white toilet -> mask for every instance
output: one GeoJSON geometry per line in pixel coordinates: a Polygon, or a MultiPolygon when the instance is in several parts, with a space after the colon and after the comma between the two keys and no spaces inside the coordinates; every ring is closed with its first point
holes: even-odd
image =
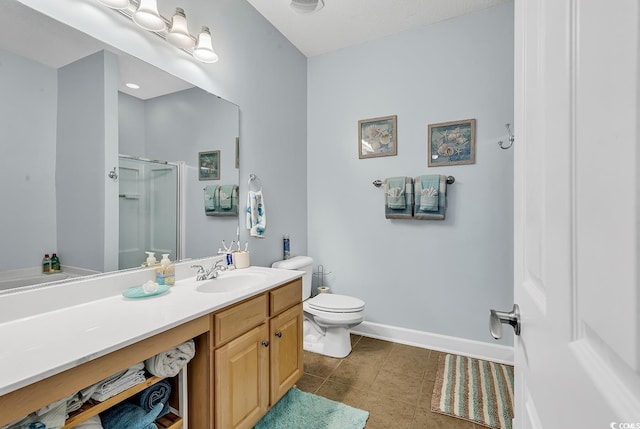
{"type": "Polygon", "coordinates": [[[364,319],[364,308],[365,304],[362,300],[349,296],[327,293],[321,293],[311,299],[313,259],[307,256],[297,256],[286,260],[278,261],[272,264],[273,268],[305,271],[302,280],[302,293],[304,316],[304,350],[328,356],[339,358],[346,357],[351,351],[351,345],[349,329],[361,323],[364,319]]]}

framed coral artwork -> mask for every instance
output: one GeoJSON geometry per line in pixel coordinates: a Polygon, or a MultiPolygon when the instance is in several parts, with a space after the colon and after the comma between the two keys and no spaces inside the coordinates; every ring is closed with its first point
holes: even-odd
{"type": "Polygon", "coordinates": [[[465,120],[433,124],[428,125],[427,147],[428,157],[428,167],[437,166],[469,164],[475,163],[475,139],[476,119],[467,119],[465,120]]]}
{"type": "Polygon", "coordinates": [[[393,156],[397,155],[397,116],[391,116],[368,119],[358,121],[358,147],[360,159],[366,158],[388,156],[393,156]]]}
{"type": "Polygon", "coordinates": [[[199,180],[220,180],[220,150],[214,150],[216,151],[199,152],[198,156],[199,166],[199,180]]]}

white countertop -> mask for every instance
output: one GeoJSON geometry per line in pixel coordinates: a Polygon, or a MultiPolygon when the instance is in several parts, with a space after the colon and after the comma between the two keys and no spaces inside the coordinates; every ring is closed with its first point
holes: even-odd
{"type": "MultiPolygon", "coordinates": [[[[178,281],[166,294],[140,299],[126,299],[119,293],[127,287],[122,287],[118,293],[109,296],[0,323],[0,395],[3,395],[159,333],[290,281],[302,276],[303,272],[259,267],[251,267],[230,272],[257,273],[264,279],[248,288],[221,293],[203,293],[195,289],[203,283],[190,279],[178,281]]],[[[16,294],[9,297],[0,296],[0,307],[14,305],[21,294],[16,294]]],[[[38,299],[38,290],[29,294],[28,300],[38,299]]],[[[70,290],[70,285],[64,285],[70,290]]],[[[29,305],[28,301],[22,305],[29,305]]]]}

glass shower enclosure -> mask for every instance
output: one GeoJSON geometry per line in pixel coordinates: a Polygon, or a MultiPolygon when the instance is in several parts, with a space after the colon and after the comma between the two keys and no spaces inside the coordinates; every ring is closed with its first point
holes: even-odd
{"type": "Polygon", "coordinates": [[[158,262],[163,254],[169,254],[172,261],[179,259],[178,251],[179,235],[179,166],[174,164],[128,157],[120,155],[119,163],[119,269],[139,267],[146,262],[146,251],[155,252],[158,262]]]}

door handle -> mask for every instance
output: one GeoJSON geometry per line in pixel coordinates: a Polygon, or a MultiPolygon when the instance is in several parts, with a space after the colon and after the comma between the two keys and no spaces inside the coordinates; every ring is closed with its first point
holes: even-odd
{"type": "Polygon", "coordinates": [[[521,327],[520,322],[520,314],[518,305],[514,304],[511,312],[504,312],[491,309],[490,312],[490,332],[495,339],[501,339],[503,332],[502,324],[508,324],[512,326],[516,335],[520,335],[520,331],[521,327]]]}

